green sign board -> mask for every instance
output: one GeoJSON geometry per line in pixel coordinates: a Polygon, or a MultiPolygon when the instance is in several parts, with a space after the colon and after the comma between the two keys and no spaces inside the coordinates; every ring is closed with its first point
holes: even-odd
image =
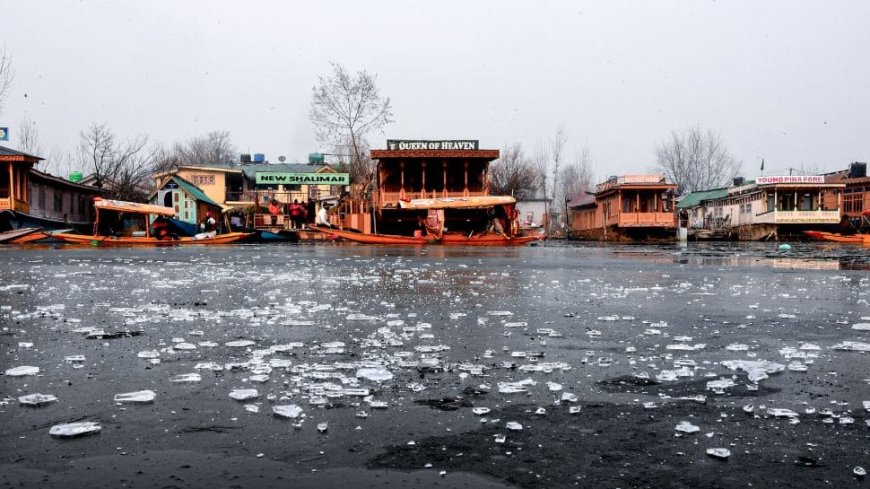
{"type": "Polygon", "coordinates": [[[344,186],[350,184],[350,178],[348,173],[296,173],[274,172],[255,172],[255,184],[278,185],[339,185],[344,186]]]}

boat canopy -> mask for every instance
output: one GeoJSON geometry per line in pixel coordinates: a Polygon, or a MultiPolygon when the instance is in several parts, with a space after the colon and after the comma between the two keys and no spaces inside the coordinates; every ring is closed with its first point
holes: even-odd
{"type": "Polygon", "coordinates": [[[401,209],[418,209],[422,210],[433,209],[481,208],[487,208],[502,205],[512,205],[516,203],[516,198],[509,196],[480,196],[476,197],[454,198],[440,198],[400,200],[398,204],[401,209]]]}
{"type": "Polygon", "coordinates": [[[97,210],[109,210],[113,211],[143,214],[152,214],[166,216],[173,216],[176,214],[174,209],[170,207],[148,204],[121,201],[104,199],[96,199],[94,205],[97,210]]]}

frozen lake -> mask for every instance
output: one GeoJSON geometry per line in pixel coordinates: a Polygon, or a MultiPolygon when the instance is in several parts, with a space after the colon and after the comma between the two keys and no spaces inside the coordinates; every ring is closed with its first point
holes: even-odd
{"type": "Polygon", "coordinates": [[[569,487],[604,483],[606,487],[798,487],[854,484],[856,467],[870,466],[870,248],[798,243],[790,253],[778,252],[776,243],[691,245],[684,250],[676,247],[551,244],[517,249],[396,248],[330,244],[128,249],[45,247],[0,249],[0,371],[5,372],[0,385],[0,482],[13,485],[116,487],[285,487],[289,479],[304,487],[356,486],[569,487]],[[100,430],[70,438],[49,435],[51,427],[72,422],[93,422],[100,430]],[[18,399],[34,393],[56,396],[28,406],[18,399]]]}

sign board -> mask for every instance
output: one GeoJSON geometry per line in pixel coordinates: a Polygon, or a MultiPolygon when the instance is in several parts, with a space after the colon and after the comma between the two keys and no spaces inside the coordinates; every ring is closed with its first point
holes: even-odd
{"type": "Polygon", "coordinates": [[[399,140],[387,139],[387,150],[479,150],[479,140],[399,140]]]}
{"type": "Polygon", "coordinates": [[[350,184],[350,180],[349,173],[296,173],[274,172],[255,172],[255,184],[280,185],[340,185],[344,186],[350,184]]]}
{"type": "Polygon", "coordinates": [[[9,139],[9,131],[7,127],[0,127],[0,141],[8,141],[9,139]]]}
{"type": "Polygon", "coordinates": [[[767,177],[756,177],[756,184],[760,185],[777,184],[791,184],[795,183],[818,184],[824,183],[824,176],[771,176],[767,177]]]}

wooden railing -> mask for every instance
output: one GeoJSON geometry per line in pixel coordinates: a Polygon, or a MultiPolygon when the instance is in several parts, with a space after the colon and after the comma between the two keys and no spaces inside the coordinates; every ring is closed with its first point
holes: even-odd
{"type": "Polygon", "coordinates": [[[383,207],[387,206],[396,207],[399,200],[423,199],[428,198],[459,198],[476,197],[488,195],[488,192],[482,191],[441,191],[431,190],[429,191],[411,191],[383,192],[379,194],[379,206],[383,207]]]}
{"type": "Polygon", "coordinates": [[[624,212],[619,214],[618,223],[619,227],[676,227],[676,219],[674,214],[669,212],[627,213],[624,212]]]}
{"type": "Polygon", "coordinates": [[[837,224],[840,220],[840,214],[839,210],[799,210],[789,211],[776,210],[759,213],[755,217],[753,223],[760,224],[837,224]]]}

